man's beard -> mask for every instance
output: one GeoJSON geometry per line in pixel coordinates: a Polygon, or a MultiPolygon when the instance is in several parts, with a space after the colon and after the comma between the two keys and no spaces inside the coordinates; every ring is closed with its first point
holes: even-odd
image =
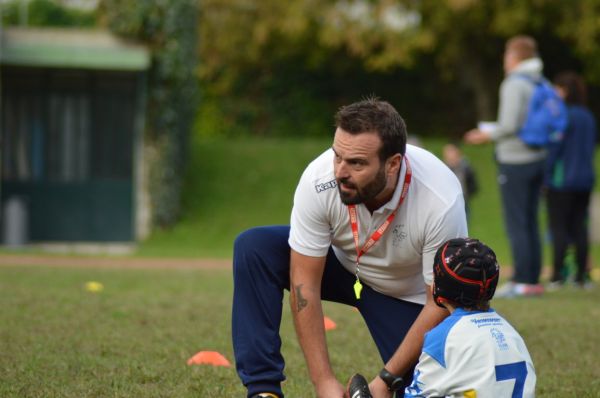
{"type": "Polygon", "coordinates": [[[345,178],[337,180],[338,191],[342,202],[347,205],[364,203],[374,199],[377,195],[383,191],[386,185],[386,179],[384,167],[381,167],[372,181],[361,188],[357,188],[356,184],[348,184],[345,178]],[[346,192],[342,191],[340,186],[343,182],[348,187],[354,189],[355,193],[346,192]]]}

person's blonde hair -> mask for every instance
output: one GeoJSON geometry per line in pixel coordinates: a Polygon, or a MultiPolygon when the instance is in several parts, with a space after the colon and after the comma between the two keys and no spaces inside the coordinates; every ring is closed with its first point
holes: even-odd
{"type": "Polygon", "coordinates": [[[506,46],[506,52],[513,52],[519,60],[524,60],[538,56],[537,48],[537,44],[534,38],[526,35],[519,35],[513,37],[507,41],[506,46]]]}

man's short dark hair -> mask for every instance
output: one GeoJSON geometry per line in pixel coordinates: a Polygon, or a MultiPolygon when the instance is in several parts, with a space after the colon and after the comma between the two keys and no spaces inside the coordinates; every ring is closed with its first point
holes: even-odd
{"type": "Polygon", "coordinates": [[[377,133],[382,142],[379,152],[379,158],[383,162],[395,154],[398,153],[404,156],[406,149],[407,134],[405,122],[392,105],[385,101],[381,101],[376,97],[370,97],[361,101],[345,106],[341,107],[335,116],[335,123],[337,127],[351,134],[358,134],[370,132],[377,133]]]}
{"type": "Polygon", "coordinates": [[[509,39],[506,44],[506,51],[510,51],[515,53],[518,59],[522,61],[528,59],[533,58],[538,56],[537,43],[533,37],[525,35],[518,35],[509,39]]]}

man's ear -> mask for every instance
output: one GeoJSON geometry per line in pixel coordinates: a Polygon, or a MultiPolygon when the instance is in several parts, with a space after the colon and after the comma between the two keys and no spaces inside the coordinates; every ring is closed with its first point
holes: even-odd
{"type": "Polygon", "coordinates": [[[386,164],[387,162],[387,169],[388,173],[392,174],[396,174],[400,170],[402,162],[402,158],[404,157],[398,153],[395,154],[386,160],[386,164]]]}

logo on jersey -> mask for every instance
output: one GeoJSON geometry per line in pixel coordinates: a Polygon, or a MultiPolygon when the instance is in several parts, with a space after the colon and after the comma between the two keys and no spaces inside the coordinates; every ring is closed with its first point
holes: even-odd
{"type": "Polygon", "coordinates": [[[407,233],[404,230],[404,224],[398,224],[400,225],[396,225],[392,231],[393,239],[393,243],[392,241],[393,246],[397,246],[407,237],[407,233]]]}
{"type": "Polygon", "coordinates": [[[497,325],[502,325],[502,322],[500,318],[483,318],[481,319],[473,319],[469,320],[479,328],[483,327],[487,327],[497,325]]]}
{"type": "Polygon", "coordinates": [[[319,193],[320,193],[329,189],[335,188],[337,187],[337,183],[335,179],[327,182],[315,185],[316,192],[319,193]]]}
{"type": "Polygon", "coordinates": [[[505,351],[509,349],[509,348],[504,335],[499,329],[493,328],[489,330],[492,336],[495,340],[498,346],[501,351],[505,351]]]}

